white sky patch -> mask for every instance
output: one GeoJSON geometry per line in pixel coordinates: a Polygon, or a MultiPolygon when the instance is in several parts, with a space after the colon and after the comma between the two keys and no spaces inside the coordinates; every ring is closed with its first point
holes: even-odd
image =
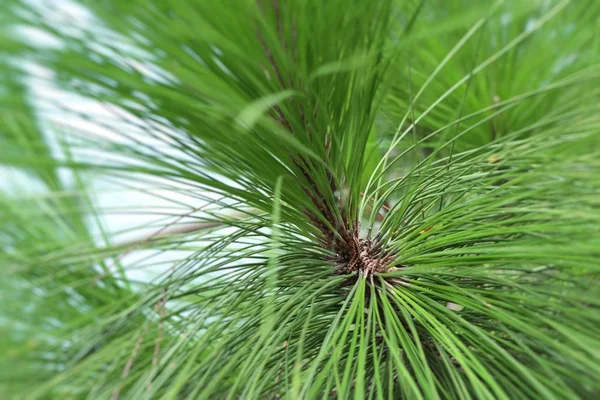
{"type": "MultiPolygon", "coordinates": [[[[25,67],[30,76],[28,86],[40,118],[39,123],[47,138],[56,157],[65,157],[56,134],[95,140],[99,142],[132,144],[123,132],[142,139],[145,145],[168,157],[172,157],[193,162],[192,157],[173,146],[173,141],[163,132],[156,130],[151,131],[155,137],[140,129],[136,130],[132,122],[140,122],[135,116],[122,109],[116,112],[115,108],[91,99],[62,90],[55,85],[53,72],[29,61],[25,67]]],[[[162,185],[157,178],[154,184],[133,179],[120,183],[116,180],[97,175],[83,173],[105,231],[114,242],[133,240],[150,235],[162,226],[173,222],[186,223],[197,221],[193,215],[181,217],[181,215],[202,207],[220,196],[202,190],[201,196],[194,196],[200,189],[175,180],[166,180],[162,185]]],[[[70,1],[31,0],[31,3],[39,7],[48,23],[59,27],[69,34],[76,35],[91,29],[97,32],[104,30],[90,11],[70,1]]],[[[4,189],[21,194],[43,194],[44,185],[17,169],[1,168],[0,173],[4,189]]],[[[148,282],[164,269],[164,265],[184,259],[182,252],[170,251],[155,254],[152,261],[157,267],[133,268],[128,273],[131,279],[148,282]]],[[[152,81],[167,83],[172,77],[148,63],[131,59],[125,60],[128,65],[152,81]]],[[[34,44],[43,47],[56,47],[61,45],[61,41],[39,29],[25,28],[21,33],[34,44]]],[[[140,100],[140,107],[156,107],[150,98],[140,92],[137,96],[140,100]]],[[[110,157],[109,153],[104,154],[97,148],[93,155],[85,154],[94,162],[102,161],[101,157],[110,157]]],[[[60,170],[61,179],[68,184],[73,183],[73,178],[68,170],[60,170]]],[[[103,243],[100,227],[93,223],[92,234],[98,237],[99,244],[103,243]]],[[[113,50],[103,46],[102,52],[111,54],[113,50]]],[[[120,47],[127,46],[126,42],[120,42],[120,47]]],[[[90,223],[95,219],[90,215],[90,223]]],[[[114,56],[123,57],[115,52],[114,56]]],[[[83,155],[74,154],[76,158],[83,155]]]]}

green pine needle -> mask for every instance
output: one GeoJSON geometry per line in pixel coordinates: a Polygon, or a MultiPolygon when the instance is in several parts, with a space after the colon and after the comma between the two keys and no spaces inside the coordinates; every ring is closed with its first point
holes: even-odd
{"type": "Polygon", "coordinates": [[[76,0],[48,1],[4,0],[0,14],[0,192],[0,398],[181,399],[285,398],[424,399],[592,399],[600,395],[600,166],[598,150],[600,134],[600,4],[596,1],[410,1],[302,1],[76,0]]]}

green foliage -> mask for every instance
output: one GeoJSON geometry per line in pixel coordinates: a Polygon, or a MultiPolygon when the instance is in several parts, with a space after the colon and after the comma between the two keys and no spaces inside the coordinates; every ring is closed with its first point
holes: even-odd
{"type": "Polygon", "coordinates": [[[600,394],[600,212],[598,147],[600,134],[600,3],[593,1],[472,2],[468,1],[292,1],[110,0],[44,1],[6,0],[0,14],[0,173],[5,179],[0,188],[0,398],[370,398],[447,399],[594,398],[600,394]]]}

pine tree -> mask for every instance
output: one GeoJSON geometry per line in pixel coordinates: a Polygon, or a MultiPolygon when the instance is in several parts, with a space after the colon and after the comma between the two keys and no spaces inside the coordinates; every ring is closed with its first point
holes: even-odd
{"type": "Polygon", "coordinates": [[[593,399],[600,395],[600,167],[598,149],[600,134],[600,1],[335,0],[72,0],[50,1],[4,0],[0,8],[0,301],[0,398],[80,399],[219,398],[593,399]]]}

